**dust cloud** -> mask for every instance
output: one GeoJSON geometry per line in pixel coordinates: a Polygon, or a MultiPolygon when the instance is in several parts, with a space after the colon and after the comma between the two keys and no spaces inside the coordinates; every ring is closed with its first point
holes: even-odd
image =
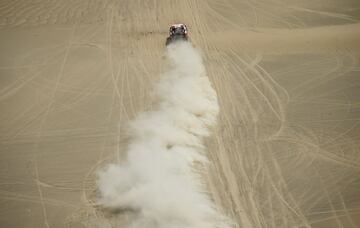
{"type": "Polygon", "coordinates": [[[188,42],[178,42],[167,47],[167,56],[172,62],[171,70],[163,75],[162,79],[157,83],[156,92],[157,96],[160,101],[156,110],[145,112],[139,115],[135,120],[130,123],[130,134],[132,138],[128,146],[127,155],[127,160],[120,164],[112,164],[98,173],[98,185],[100,192],[100,203],[105,207],[115,209],[136,211],[138,215],[135,220],[131,223],[130,227],[145,227],[170,228],[191,227],[195,228],[220,227],[228,227],[224,219],[216,210],[208,195],[203,192],[202,184],[199,169],[193,166],[204,168],[207,161],[204,151],[203,138],[209,135],[209,127],[215,125],[219,109],[216,93],[212,88],[206,75],[200,54],[188,42]]]}

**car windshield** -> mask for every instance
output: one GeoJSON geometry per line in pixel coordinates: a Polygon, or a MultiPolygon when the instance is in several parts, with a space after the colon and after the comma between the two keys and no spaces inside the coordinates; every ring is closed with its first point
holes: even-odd
{"type": "Polygon", "coordinates": [[[174,28],[173,33],[176,34],[184,34],[184,28],[182,27],[176,27],[178,28],[174,28]]]}

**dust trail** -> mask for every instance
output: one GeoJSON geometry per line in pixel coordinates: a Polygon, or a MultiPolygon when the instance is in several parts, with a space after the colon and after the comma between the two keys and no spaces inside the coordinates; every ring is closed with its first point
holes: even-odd
{"type": "Polygon", "coordinates": [[[124,163],[110,165],[98,174],[98,187],[101,195],[100,202],[105,207],[116,209],[129,209],[137,212],[137,218],[127,227],[136,228],[205,228],[228,227],[223,216],[218,213],[208,195],[204,191],[199,174],[194,167],[194,164],[205,165],[207,161],[204,153],[203,138],[209,135],[208,127],[212,126],[216,123],[217,115],[219,110],[216,93],[212,88],[206,74],[201,57],[191,44],[186,42],[178,42],[167,47],[167,56],[172,62],[172,70],[166,73],[156,86],[156,93],[160,101],[156,110],[140,114],[130,125],[130,133],[132,138],[128,146],[127,159],[124,163]]]}

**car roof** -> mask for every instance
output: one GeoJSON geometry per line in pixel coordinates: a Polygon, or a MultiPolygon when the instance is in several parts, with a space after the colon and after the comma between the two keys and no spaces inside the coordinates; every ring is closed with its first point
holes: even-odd
{"type": "Polygon", "coordinates": [[[172,24],[171,27],[178,27],[185,26],[186,28],[186,25],[181,23],[177,23],[179,24],[172,24]]]}

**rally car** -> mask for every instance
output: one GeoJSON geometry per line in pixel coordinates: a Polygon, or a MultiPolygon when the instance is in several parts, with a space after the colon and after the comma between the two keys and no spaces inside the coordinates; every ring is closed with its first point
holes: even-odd
{"type": "Polygon", "coordinates": [[[168,45],[174,42],[179,41],[187,41],[188,39],[188,33],[187,26],[184,24],[174,24],[170,26],[169,33],[169,37],[167,37],[166,41],[166,45],[168,45]]]}

